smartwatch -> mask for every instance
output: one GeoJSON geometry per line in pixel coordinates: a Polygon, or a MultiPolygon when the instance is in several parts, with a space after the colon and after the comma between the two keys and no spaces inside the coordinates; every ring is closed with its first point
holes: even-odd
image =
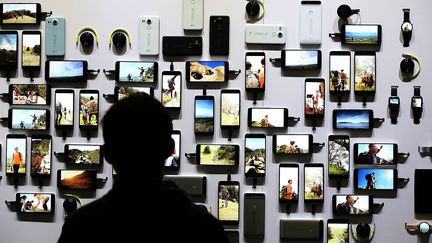
{"type": "Polygon", "coordinates": [[[390,113],[391,123],[393,124],[397,124],[397,118],[399,113],[400,105],[400,99],[397,95],[397,90],[398,86],[391,86],[391,95],[388,100],[388,106],[390,113]]]}
{"type": "Polygon", "coordinates": [[[423,99],[420,95],[420,90],[421,86],[414,86],[414,95],[411,100],[411,107],[413,112],[414,124],[419,124],[420,122],[420,118],[422,114],[423,108],[423,99]]]}
{"type": "Polygon", "coordinates": [[[403,9],[404,17],[403,24],[402,22],[401,28],[403,39],[403,45],[404,47],[408,47],[412,37],[412,33],[413,27],[412,23],[410,21],[410,9],[403,9]]]}
{"type": "Polygon", "coordinates": [[[432,229],[432,225],[426,222],[421,222],[418,224],[409,224],[405,223],[405,227],[407,231],[412,232],[419,232],[423,234],[425,234],[429,233],[432,229]]]}

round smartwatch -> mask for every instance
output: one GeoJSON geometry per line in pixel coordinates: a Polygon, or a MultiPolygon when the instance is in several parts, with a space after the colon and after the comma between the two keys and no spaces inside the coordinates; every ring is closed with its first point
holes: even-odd
{"type": "Polygon", "coordinates": [[[403,45],[404,47],[408,47],[412,37],[412,33],[413,27],[412,23],[410,21],[410,9],[403,9],[404,15],[404,20],[401,26],[401,28],[403,39],[403,45]]]}

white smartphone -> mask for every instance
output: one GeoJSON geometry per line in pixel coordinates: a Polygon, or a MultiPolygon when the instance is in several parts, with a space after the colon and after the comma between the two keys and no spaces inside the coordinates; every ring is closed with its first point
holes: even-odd
{"type": "Polygon", "coordinates": [[[65,18],[61,16],[52,16],[46,18],[45,33],[45,53],[47,57],[56,56],[65,56],[65,18]]]}
{"type": "Polygon", "coordinates": [[[300,32],[300,44],[321,44],[322,40],[322,10],[320,1],[301,1],[300,10],[300,24],[299,28],[300,32]]]}
{"type": "Polygon", "coordinates": [[[286,26],[278,24],[246,24],[245,33],[245,40],[247,44],[285,44],[286,40],[286,32],[287,34],[286,26]]]}
{"type": "Polygon", "coordinates": [[[139,55],[158,55],[159,53],[160,28],[160,22],[159,17],[155,16],[141,16],[139,19],[139,55]]]}
{"type": "Polygon", "coordinates": [[[204,0],[183,0],[183,10],[182,21],[183,29],[186,30],[202,30],[203,28],[204,12],[204,0]]]}

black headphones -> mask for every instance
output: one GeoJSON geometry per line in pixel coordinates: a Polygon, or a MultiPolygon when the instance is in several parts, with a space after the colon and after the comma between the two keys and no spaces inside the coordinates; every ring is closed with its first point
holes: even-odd
{"type": "Polygon", "coordinates": [[[259,20],[263,17],[265,10],[265,6],[263,0],[247,0],[248,2],[246,6],[246,13],[249,19],[254,21],[258,21],[259,20]],[[261,9],[262,6],[262,11],[261,9]]]}
{"type": "Polygon", "coordinates": [[[338,16],[342,19],[346,19],[350,17],[350,16],[354,14],[357,14],[361,11],[358,9],[351,9],[349,5],[343,4],[338,7],[337,12],[338,16]]]}
{"type": "Polygon", "coordinates": [[[374,235],[375,231],[375,224],[369,224],[364,222],[356,225],[352,224],[351,227],[352,234],[354,239],[357,241],[371,241],[374,235]]]}
{"type": "Polygon", "coordinates": [[[402,56],[403,58],[400,64],[400,68],[403,75],[408,77],[408,78],[412,79],[416,78],[419,74],[421,69],[421,64],[419,60],[415,55],[408,53],[403,53],[402,56]],[[416,61],[418,65],[418,69],[415,73],[415,63],[416,61]]]}

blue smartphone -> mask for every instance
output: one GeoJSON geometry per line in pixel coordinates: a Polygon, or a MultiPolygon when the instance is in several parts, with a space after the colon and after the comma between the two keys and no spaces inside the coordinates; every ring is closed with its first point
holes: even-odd
{"type": "Polygon", "coordinates": [[[45,52],[46,56],[65,56],[65,18],[61,16],[52,16],[46,18],[45,35],[45,52]]]}

